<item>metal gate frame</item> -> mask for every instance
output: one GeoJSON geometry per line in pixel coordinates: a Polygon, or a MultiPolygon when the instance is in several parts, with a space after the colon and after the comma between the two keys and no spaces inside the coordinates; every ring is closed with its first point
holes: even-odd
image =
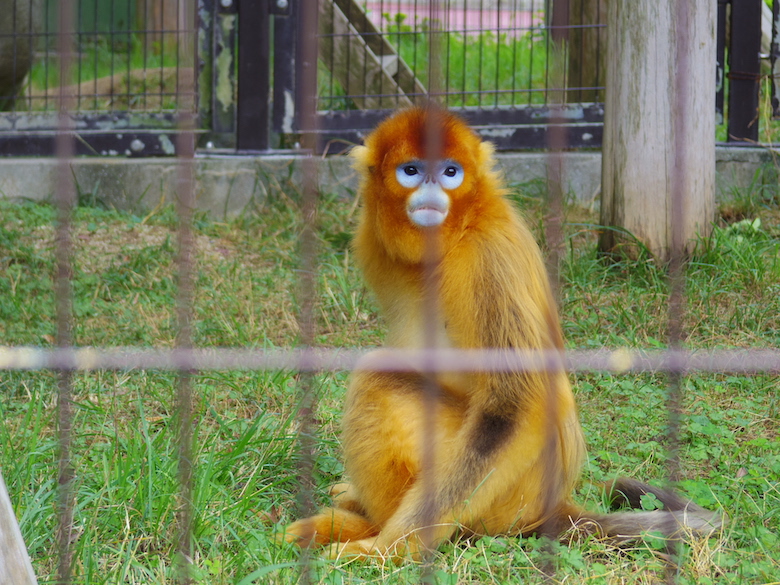
{"type": "MultiPolygon", "coordinates": [[[[300,0],[243,1],[231,0],[197,0],[198,17],[196,69],[197,132],[199,147],[241,153],[297,150],[300,135],[311,131],[317,135],[319,152],[336,153],[358,142],[390,111],[382,109],[318,112],[312,129],[301,123],[301,77],[300,0]]],[[[718,87],[715,106],[722,117],[724,110],[725,82],[729,82],[728,119],[729,144],[754,144],[758,139],[757,109],[760,80],[760,13],[762,0],[718,0],[718,87]],[[731,29],[744,32],[730,36],[728,81],[725,74],[727,6],[730,10],[731,29]]],[[[536,106],[457,110],[464,118],[499,149],[545,149],[550,143],[550,131],[555,125],[565,129],[570,148],[597,148],[601,146],[604,110],[603,103],[589,104],[566,104],[560,107],[536,106]]],[[[178,115],[174,113],[109,112],[70,114],[75,156],[169,156],[177,154],[178,115]]],[[[58,123],[57,113],[0,112],[0,156],[54,156],[58,123]]],[[[778,56],[777,12],[780,0],[775,0],[773,38],[769,57],[775,69],[778,56]]],[[[555,28],[566,26],[567,15],[557,10],[555,28]]],[[[777,79],[773,79],[773,107],[778,114],[777,79]]]]}

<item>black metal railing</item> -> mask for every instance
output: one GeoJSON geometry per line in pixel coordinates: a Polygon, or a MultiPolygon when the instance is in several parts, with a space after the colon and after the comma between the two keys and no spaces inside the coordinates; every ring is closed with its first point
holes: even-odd
{"type": "MultiPolygon", "coordinates": [[[[61,84],[61,57],[56,41],[58,29],[57,3],[52,0],[13,0],[14,11],[0,29],[0,54],[0,156],[53,154],[61,98],[69,100],[68,113],[77,155],[149,156],[175,154],[179,114],[197,112],[198,146],[235,151],[294,150],[303,130],[316,130],[321,151],[336,152],[357,141],[390,110],[432,96],[462,115],[501,149],[546,147],[551,124],[564,124],[571,147],[599,147],[601,143],[607,30],[604,0],[508,0],[488,9],[470,0],[437,4],[380,0],[361,4],[351,0],[321,0],[318,4],[319,49],[315,128],[302,128],[299,112],[304,110],[300,88],[300,0],[241,2],[234,0],[81,0],[75,3],[75,27],[68,41],[75,58],[68,79],[61,84]],[[183,25],[192,11],[196,11],[193,28],[183,25]]],[[[778,3],[773,1],[771,28],[762,31],[763,0],[718,0],[718,85],[714,102],[730,143],[759,141],[759,88],[766,78],[774,116],[778,116],[778,3]],[[763,55],[761,37],[772,37],[763,55]]]]}

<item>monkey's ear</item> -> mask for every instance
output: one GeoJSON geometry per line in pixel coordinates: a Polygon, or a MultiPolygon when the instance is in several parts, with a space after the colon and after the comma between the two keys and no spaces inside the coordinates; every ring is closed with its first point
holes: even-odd
{"type": "Polygon", "coordinates": [[[495,148],[491,142],[487,141],[482,141],[479,145],[479,154],[478,154],[480,166],[482,168],[492,169],[495,164],[494,156],[495,148]]]}
{"type": "Polygon", "coordinates": [[[369,149],[365,146],[358,145],[351,149],[350,154],[353,160],[353,167],[359,172],[364,174],[370,170],[369,149]]]}

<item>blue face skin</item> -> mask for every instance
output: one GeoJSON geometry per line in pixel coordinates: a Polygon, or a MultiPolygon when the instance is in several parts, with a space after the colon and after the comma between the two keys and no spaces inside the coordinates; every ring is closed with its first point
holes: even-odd
{"type": "Polygon", "coordinates": [[[426,161],[414,160],[400,164],[396,169],[396,178],[399,184],[406,188],[415,189],[410,195],[407,204],[407,215],[412,222],[421,227],[435,227],[441,225],[446,218],[449,208],[450,200],[446,190],[455,189],[462,184],[464,177],[464,172],[461,166],[457,162],[447,159],[429,165],[426,161]],[[428,166],[434,167],[429,171],[428,166]]]}

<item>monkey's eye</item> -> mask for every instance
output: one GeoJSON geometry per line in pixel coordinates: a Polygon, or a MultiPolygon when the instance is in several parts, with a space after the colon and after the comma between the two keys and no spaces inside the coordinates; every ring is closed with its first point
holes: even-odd
{"type": "Polygon", "coordinates": [[[416,188],[422,183],[425,176],[425,170],[424,163],[417,161],[413,161],[411,162],[403,163],[396,168],[396,178],[399,184],[407,188],[416,188]]]}
{"type": "Polygon", "coordinates": [[[448,159],[447,161],[443,161],[439,169],[439,180],[442,187],[446,189],[455,189],[462,184],[464,177],[464,172],[461,166],[457,163],[448,159]]]}

